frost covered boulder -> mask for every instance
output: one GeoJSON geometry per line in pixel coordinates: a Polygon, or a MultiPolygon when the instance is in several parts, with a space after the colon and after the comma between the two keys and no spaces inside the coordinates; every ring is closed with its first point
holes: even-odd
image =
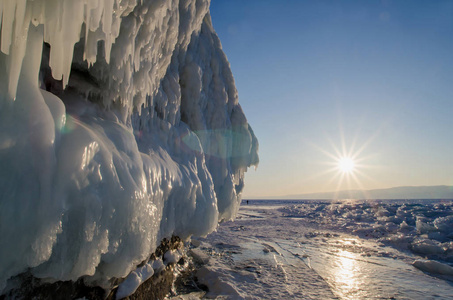
{"type": "Polygon", "coordinates": [[[174,235],[187,238],[193,235],[202,236],[214,230],[219,220],[234,218],[240,203],[245,171],[249,166],[258,164],[258,142],[241,109],[229,65],[211,23],[209,12],[209,0],[0,0],[1,29],[0,50],[0,291],[5,289],[10,278],[27,271],[37,278],[44,278],[48,281],[76,281],[83,277],[85,283],[109,289],[114,278],[124,278],[140,264],[146,261],[162,239],[174,235]]]}

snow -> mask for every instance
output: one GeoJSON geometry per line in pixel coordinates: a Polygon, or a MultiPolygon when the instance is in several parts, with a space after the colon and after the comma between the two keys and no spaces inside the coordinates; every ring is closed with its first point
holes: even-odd
{"type": "MultiPolygon", "coordinates": [[[[233,219],[239,207],[246,168],[258,164],[258,145],[257,140],[241,109],[229,64],[210,21],[209,0],[80,0],[0,0],[1,29],[0,52],[0,237],[0,291],[4,288],[8,279],[29,269],[35,276],[51,280],[76,280],[84,275],[85,282],[109,288],[110,278],[124,278],[152,253],[162,238],[177,235],[184,239],[194,236],[204,236],[216,229],[218,221],[233,219]]],[[[142,273],[135,271],[137,278],[143,278],[142,273]]]]}

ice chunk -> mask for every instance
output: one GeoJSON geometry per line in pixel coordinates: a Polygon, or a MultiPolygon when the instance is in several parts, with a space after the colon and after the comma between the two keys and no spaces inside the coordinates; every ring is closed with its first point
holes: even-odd
{"type": "Polygon", "coordinates": [[[164,260],[166,264],[177,263],[181,257],[179,250],[168,250],[164,255],[164,260]]]}
{"type": "Polygon", "coordinates": [[[413,251],[420,254],[429,254],[427,255],[434,254],[441,254],[445,252],[445,250],[444,250],[439,242],[427,239],[421,239],[423,240],[418,240],[412,243],[411,246],[412,251],[413,251]]]}
{"type": "Polygon", "coordinates": [[[209,293],[205,296],[209,297],[211,295],[219,295],[224,297],[238,299],[242,299],[246,297],[240,293],[229,281],[225,279],[226,275],[219,271],[214,267],[208,266],[204,266],[198,270],[196,274],[199,281],[209,287],[209,293]]]}
{"type": "Polygon", "coordinates": [[[159,259],[154,260],[151,265],[152,265],[153,270],[156,272],[158,272],[164,268],[165,266],[161,258],[157,258],[159,259]]]}
{"type": "Polygon", "coordinates": [[[193,259],[196,263],[202,264],[206,264],[209,262],[210,258],[206,253],[199,249],[191,249],[189,252],[189,254],[193,259]]]}
{"type": "Polygon", "coordinates": [[[440,231],[444,233],[453,233],[453,215],[451,215],[449,216],[436,218],[433,223],[436,228],[440,231]]]}
{"type": "Polygon", "coordinates": [[[436,229],[432,224],[432,223],[426,221],[425,218],[417,216],[416,221],[416,227],[419,233],[423,234],[424,233],[428,233],[434,231],[436,231],[436,229]]]}
{"type": "Polygon", "coordinates": [[[119,285],[116,296],[116,299],[121,299],[133,294],[139,286],[153,275],[154,273],[153,267],[148,263],[143,266],[130,273],[123,282],[119,285]]]}
{"type": "Polygon", "coordinates": [[[413,266],[423,271],[435,274],[453,276],[453,267],[450,266],[439,262],[438,261],[428,260],[416,260],[413,264],[413,266]]]}

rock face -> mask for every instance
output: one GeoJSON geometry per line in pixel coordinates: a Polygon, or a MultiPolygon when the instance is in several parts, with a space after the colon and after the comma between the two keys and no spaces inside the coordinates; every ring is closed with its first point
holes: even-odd
{"type": "Polygon", "coordinates": [[[162,239],[177,235],[184,239],[193,235],[202,236],[214,230],[220,220],[234,218],[240,203],[245,170],[258,162],[258,142],[241,109],[228,62],[210,20],[208,0],[0,0],[1,29],[0,48],[0,203],[0,289],[5,295],[26,280],[50,283],[69,282],[111,289],[118,278],[124,278],[154,252],[162,239]]]}

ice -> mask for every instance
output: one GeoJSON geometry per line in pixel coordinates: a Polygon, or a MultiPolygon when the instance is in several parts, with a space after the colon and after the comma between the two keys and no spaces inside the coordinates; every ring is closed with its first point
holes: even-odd
{"type": "Polygon", "coordinates": [[[219,268],[207,267],[203,267],[198,270],[196,274],[199,281],[209,287],[209,292],[206,297],[216,298],[218,296],[234,299],[246,299],[246,295],[239,292],[231,282],[229,282],[227,276],[222,272],[225,267],[221,265],[219,268]]]}
{"type": "Polygon", "coordinates": [[[234,218],[239,206],[246,168],[258,164],[258,145],[257,140],[241,109],[229,64],[210,21],[209,0],[80,0],[0,0],[1,31],[0,48],[0,242],[0,291],[4,288],[9,278],[29,269],[33,275],[50,280],[76,280],[84,275],[84,282],[109,288],[109,279],[126,277],[154,251],[162,238],[177,235],[184,239],[194,236],[204,236],[216,229],[218,222],[234,218]]]}
{"type": "Polygon", "coordinates": [[[134,293],[139,286],[148,279],[154,274],[154,270],[151,264],[148,263],[143,266],[130,273],[123,282],[119,285],[116,296],[116,299],[122,299],[134,293]]]}
{"type": "Polygon", "coordinates": [[[154,260],[151,265],[155,272],[158,272],[162,270],[165,266],[162,260],[163,259],[157,258],[159,259],[154,260]]]}
{"type": "Polygon", "coordinates": [[[453,276],[453,267],[450,266],[436,261],[430,260],[416,260],[413,264],[416,268],[420,269],[420,270],[436,274],[444,275],[453,276]]]}
{"type": "Polygon", "coordinates": [[[177,250],[168,250],[164,255],[164,261],[168,264],[172,263],[176,263],[180,260],[181,256],[180,252],[177,250]]]}
{"type": "Polygon", "coordinates": [[[416,218],[416,228],[419,233],[422,234],[431,232],[436,231],[436,227],[432,224],[426,220],[426,218],[418,216],[416,218]]]}
{"type": "Polygon", "coordinates": [[[319,219],[333,229],[352,233],[364,238],[372,238],[400,249],[409,250],[415,253],[448,261],[453,261],[453,247],[451,239],[453,235],[453,228],[451,224],[453,212],[453,202],[445,200],[441,202],[426,200],[369,200],[367,201],[352,201],[332,202],[328,201],[314,202],[307,201],[287,207],[282,210],[288,216],[307,219],[314,223],[319,219]]]}
{"type": "Polygon", "coordinates": [[[420,239],[422,240],[417,240],[411,243],[410,247],[413,252],[421,254],[429,255],[433,255],[437,254],[440,255],[445,253],[445,250],[441,243],[435,240],[425,239],[420,239]]]}
{"type": "MultiPolygon", "coordinates": [[[[354,229],[360,227],[373,229],[373,223],[388,222],[380,219],[384,211],[387,218],[400,211],[406,216],[406,223],[412,223],[412,233],[404,234],[412,242],[422,238],[415,228],[415,215],[425,216],[427,223],[451,214],[452,201],[443,201],[442,206],[436,201],[317,201],[313,200],[291,201],[250,200],[248,205],[241,206],[238,218],[233,222],[223,222],[216,231],[204,238],[200,238],[189,253],[200,266],[196,273],[198,282],[208,286],[207,298],[274,299],[450,299],[453,294],[451,262],[443,260],[446,256],[428,259],[407,249],[396,249],[382,243],[381,239],[354,233],[354,229]],[[345,219],[346,214],[348,217],[362,215],[362,221],[355,224],[345,219]]],[[[384,227],[379,227],[386,236],[403,233],[388,233],[384,227]]],[[[399,212],[396,219],[404,219],[399,212]]]]}
{"type": "Polygon", "coordinates": [[[122,299],[133,294],[137,289],[140,285],[153,276],[154,273],[158,273],[164,269],[170,264],[174,264],[178,262],[182,256],[179,250],[169,250],[163,255],[163,259],[159,257],[159,258],[149,261],[142,266],[137,268],[131,272],[119,286],[116,295],[116,299],[122,299]]]}

